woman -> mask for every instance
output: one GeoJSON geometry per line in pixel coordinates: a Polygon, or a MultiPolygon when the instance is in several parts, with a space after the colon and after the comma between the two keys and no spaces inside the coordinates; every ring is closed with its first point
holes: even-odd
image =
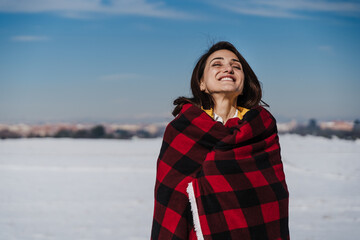
{"type": "Polygon", "coordinates": [[[198,61],[193,71],[191,82],[192,98],[180,97],[174,101],[175,108],[173,112],[175,118],[166,128],[158,160],[155,190],[155,205],[151,239],[222,239],[245,239],[270,240],[289,239],[288,222],[288,192],[282,164],[275,120],[270,113],[260,105],[262,93],[259,81],[247,62],[230,42],[217,42],[198,61]]]}

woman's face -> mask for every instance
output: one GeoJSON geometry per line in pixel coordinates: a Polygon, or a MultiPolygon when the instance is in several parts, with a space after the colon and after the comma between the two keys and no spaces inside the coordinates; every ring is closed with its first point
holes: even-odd
{"type": "Polygon", "coordinates": [[[234,53],[228,50],[218,50],[210,55],[207,59],[202,78],[200,82],[200,90],[210,94],[211,95],[218,93],[224,93],[236,97],[242,93],[244,85],[244,80],[245,78],[241,63],[237,57],[234,53]]]}

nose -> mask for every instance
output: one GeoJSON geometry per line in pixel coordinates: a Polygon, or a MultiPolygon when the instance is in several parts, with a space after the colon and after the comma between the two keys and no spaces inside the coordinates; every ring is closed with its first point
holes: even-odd
{"type": "Polygon", "coordinates": [[[229,64],[228,64],[224,66],[224,71],[229,73],[233,73],[233,67],[229,64]]]}

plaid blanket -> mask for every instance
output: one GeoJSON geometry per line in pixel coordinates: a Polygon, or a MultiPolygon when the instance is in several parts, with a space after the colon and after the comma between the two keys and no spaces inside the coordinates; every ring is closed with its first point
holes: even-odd
{"type": "Polygon", "coordinates": [[[244,116],[242,120],[235,118],[229,119],[225,125],[215,121],[202,110],[191,104],[185,104],[180,113],[166,128],[157,164],[157,176],[156,174],[154,213],[151,239],[175,240],[180,239],[204,239],[225,240],[230,239],[285,240],[289,239],[288,218],[288,192],[281,160],[276,124],[275,120],[269,112],[260,106],[250,110],[244,116]]]}

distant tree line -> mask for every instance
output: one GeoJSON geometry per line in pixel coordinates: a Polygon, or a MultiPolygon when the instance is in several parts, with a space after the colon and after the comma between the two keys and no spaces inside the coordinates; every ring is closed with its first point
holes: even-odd
{"type": "MultiPolygon", "coordinates": [[[[88,129],[73,130],[65,128],[60,130],[53,135],[42,136],[32,133],[27,136],[23,136],[19,133],[8,130],[9,129],[0,130],[0,139],[29,137],[28,138],[44,137],[65,138],[70,138],[85,139],[83,138],[98,139],[102,138],[109,139],[131,139],[135,137],[142,138],[151,138],[162,137],[166,127],[160,128],[155,132],[150,132],[145,129],[141,129],[136,131],[132,131],[121,129],[116,130],[110,133],[107,133],[105,127],[101,125],[98,125],[88,129]]],[[[317,123],[316,119],[310,119],[307,125],[303,126],[299,126],[288,132],[290,133],[302,135],[312,135],[330,138],[334,136],[338,137],[338,138],[351,140],[360,139],[360,120],[354,120],[354,126],[352,131],[325,129],[320,128],[317,123]]]]}
{"type": "Polygon", "coordinates": [[[119,129],[115,131],[110,133],[106,133],[105,127],[101,125],[98,125],[90,129],[85,129],[74,131],[73,131],[66,129],[59,130],[53,137],[58,138],[93,138],[97,139],[101,138],[114,139],[130,139],[134,137],[145,138],[152,138],[161,137],[163,133],[163,130],[158,131],[155,133],[151,133],[143,129],[136,131],[130,131],[122,129],[119,129]]]}
{"type": "Polygon", "coordinates": [[[306,135],[310,135],[319,136],[327,138],[331,138],[335,136],[342,139],[352,140],[359,139],[360,137],[360,120],[355,120],[354,122],[354,126],[352,131],[337,130],[329,129],[321,129],[317,123],[316,119],[310,119],[307,125],[305,126],[299,126],[288,132],[291,133],[298,134],[303,136],[306,135]]]}
{"type": "MultiPolygon", "coordinates": [[[[107,133],[105,127],[101,125],[98,125],[88,129],[73,130],[69,129],[62,129],[55,133],[54,135],[40,136],[32,133],[25,137],[31,138],[46,137],[62,138],[93,139],[130,139],[135,137],[142,138],[151,138],[162,137],[165,128],[161,128],[155,133],[144,130],[146,129],[141,129],[137,131],[130,131],[122,129],[119,129],[110,133],[107,133]]],[[[0,130],[0,139],[13,138],[20,138],[24,137],[17,133],[7,130],[0,130]]]]}
{"type": "Polygon", "coordinates": [[[0,137],[1,139],[14,138],[19,138],[23,137],[19,134],[15,132],[11,131],[7,129],[3,129],[5,130],[1,130],[0,133],[0,137]]]}

